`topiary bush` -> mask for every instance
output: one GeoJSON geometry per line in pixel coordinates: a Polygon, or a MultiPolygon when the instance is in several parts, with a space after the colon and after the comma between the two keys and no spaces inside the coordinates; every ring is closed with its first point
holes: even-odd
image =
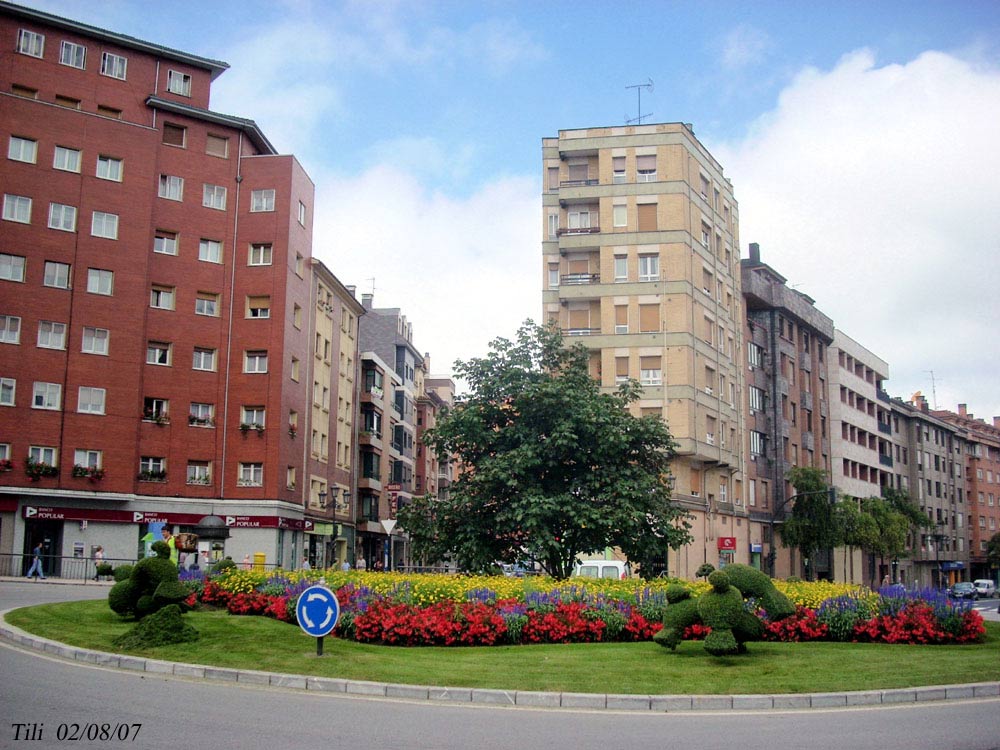
{"type": "Polygon", "coordinates": [[[166,543],[159,541],[152,544],[152,549],[156,556],[143,559],[130,568],[130,575],[126,578],[118,579],[116,570],[116,582],[109,592],[108,601],[110,608],[121,616],[132,616],[141,619],[171,604],[181,604],[188,595],[187,589],[179,582],[177,566],[169,559],[170,549],[166,543]]]}
{"type": "Polygon", "coordinates": [[[170,604],[145,617],[133,628],[112,640],[115,646],[124,650],[131,650],[177,643],[191,642],[199,638],[198,632],[182,618],[181,608],[175,604],[170,604]]]}
{"type": "Polygon", "coordinates": [[[125,564],[114,569],[113,574],[114,579],[116,582],[126,580],[130,577],[133,569],[132,565],[125,564]]]}

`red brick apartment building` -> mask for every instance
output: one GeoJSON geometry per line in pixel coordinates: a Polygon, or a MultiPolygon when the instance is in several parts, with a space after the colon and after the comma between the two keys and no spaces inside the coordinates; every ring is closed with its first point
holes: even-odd
{"type": "Polygon", "coordinates": [[[87,557],[101,544],[107,558],[135,558],[145,534],[163,522],[177,533],[213,514],[223,518],[232,535],[208,551],[215,557],[262,554],[267,563],[293,565],[306,549],[311,556],[351,556],[341,543],[332,494],[350,498],[350,456],[326,459],[352,442],[338,437],[337,389],[358,379],[329,377],[326,408],[315,409],[318,365],[331,357],[330,338],[317,330],[353,331],[332,343],[352,351],[346,361],[357,367],[356,318],[364,310],[327,270],[318,284],[311,251],[314,185],[294,156],[280,155],[252,120],[211,111],[210,88],[227,64],[6,3],[0,5],[0,133],[7,152],[0,162],[3,208],[0,243],[0,469],[0,551],[13,569],[39,540],[53,558],[87,557]],[[325,543],[306,542],[321,523],[325,543]],[[325,439],[309,448],[312,433],[325,439]]]}

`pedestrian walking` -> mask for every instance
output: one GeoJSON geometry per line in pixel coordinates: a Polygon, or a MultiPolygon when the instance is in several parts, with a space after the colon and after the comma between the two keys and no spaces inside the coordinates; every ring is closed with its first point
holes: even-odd
{"type": "Polygon", "coordinates": [[[43,580],[46,578],[43,568],[42,562],[43,546],[42,542],[39,542],[33,549],[33,562],[27,574],[27,578],[31,579],[34,576],[43,580]]]}
{"type": "Polygon", "coordinates": [[[93,580],[98,582],[100,573],[99,572],[104,560],[104,556],[103,547],[99,545],[94,552],[95,574],[93,580]]]}
{"type": "Polygon", "coordinates": [[[364,572],[367,568],[367,564],[365,558],[361,556],[357,558],[357,563],[356,567],[359,572],[364,572]]]}

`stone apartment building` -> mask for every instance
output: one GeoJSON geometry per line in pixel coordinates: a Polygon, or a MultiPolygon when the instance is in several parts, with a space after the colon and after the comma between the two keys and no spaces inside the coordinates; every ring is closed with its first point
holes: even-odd
{"type": "Polygon", "coordinates": [[[693,543],[664,557],[664,565],[669,574],[690,577],[703,562],[750,561],[749,531],[743,475],[742,338],[743,323],[739,259],[738,210],[733,189],[722,168],[684,123],[564,130],[542,142],[542,229],[543,319],[558,324],[568,341],[583,343],[591,352],[591,371],[609,391],[628,376],[645,386],[637,411],[665,419],[680,447],[674,466],[674,498],[692,517],[693,543]]]}

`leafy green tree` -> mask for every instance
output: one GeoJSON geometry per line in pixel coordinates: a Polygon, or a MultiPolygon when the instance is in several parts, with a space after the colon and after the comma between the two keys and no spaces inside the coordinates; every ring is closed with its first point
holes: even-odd
{"type": "MultiPolygon", "coordinates": [[[[906,540],[911,524],[911,519],[886,498],[871,497],[862,501],[862,512],[874,521],[876,532],[865,546],[866,551],[879,557],[882,566],[884,567],[886,560],[898,557],[906,552],[906,540]]],[[[872,566],[869,586],[875,587],[875,570],[872,566]]]]}
{"type": "Polygon", "coordinates": [[[487,357],[456,362],[456,375],[466,381],[469,390],[423,438],[442,458],[455,457],[462,467],[446,498],[419,497],[399,512],[400,526],[410,534],[414,555],[429,560],[450,556],[465,570],[485,570],[496,561],[513,563],[530,556],[555,578],[568,578],[578,557],[618,546],[632,561],[662,560],[668,547],[676,549],[691,540],[685,514],[671,502],[666,480],[675,445],[663,420],[633,416],[627,408],[640,397],[641,387],[633,380],[605,394],[589,372],[589,354],[582,345],[565,347],[559,330],[527,322],[519,329],[516,340],[495,339],[487,357]]]}
{"type": "Polygon", "coordinates": [[[850,551],[856,548],[868,551],[875,544],[878,533],[878,525],[873,517],[864,512],[856,501],[850,498],[845,498],[837,502],[834,511],[837,528],[841,543],[844,547],[845,571],[849,574],[850,580],[854,580],[853,557],[850,551]]]}
{"type": "MultiPolygon", "coordinates": [[[[832,489],[827,482],[827,474],[824,470],[813,467],[792,467],[785,476],[795,489],[794,502],[790,516],[782,525],[780,533],[783,546],[797,548],[804,559],[814,559],[817,551],[823,549],[832,549],[841,543],[840,533],[835,516],[835,504],[832,489]]],[[[808,570],[808,577],[812,578],[812,565],[808,570]]]]}
{"type": "Polygon", "coordinates": [[[1000,531],[991,537],[987,545],[987,563],[992,568],[1000,568],[1000,531]]]}

